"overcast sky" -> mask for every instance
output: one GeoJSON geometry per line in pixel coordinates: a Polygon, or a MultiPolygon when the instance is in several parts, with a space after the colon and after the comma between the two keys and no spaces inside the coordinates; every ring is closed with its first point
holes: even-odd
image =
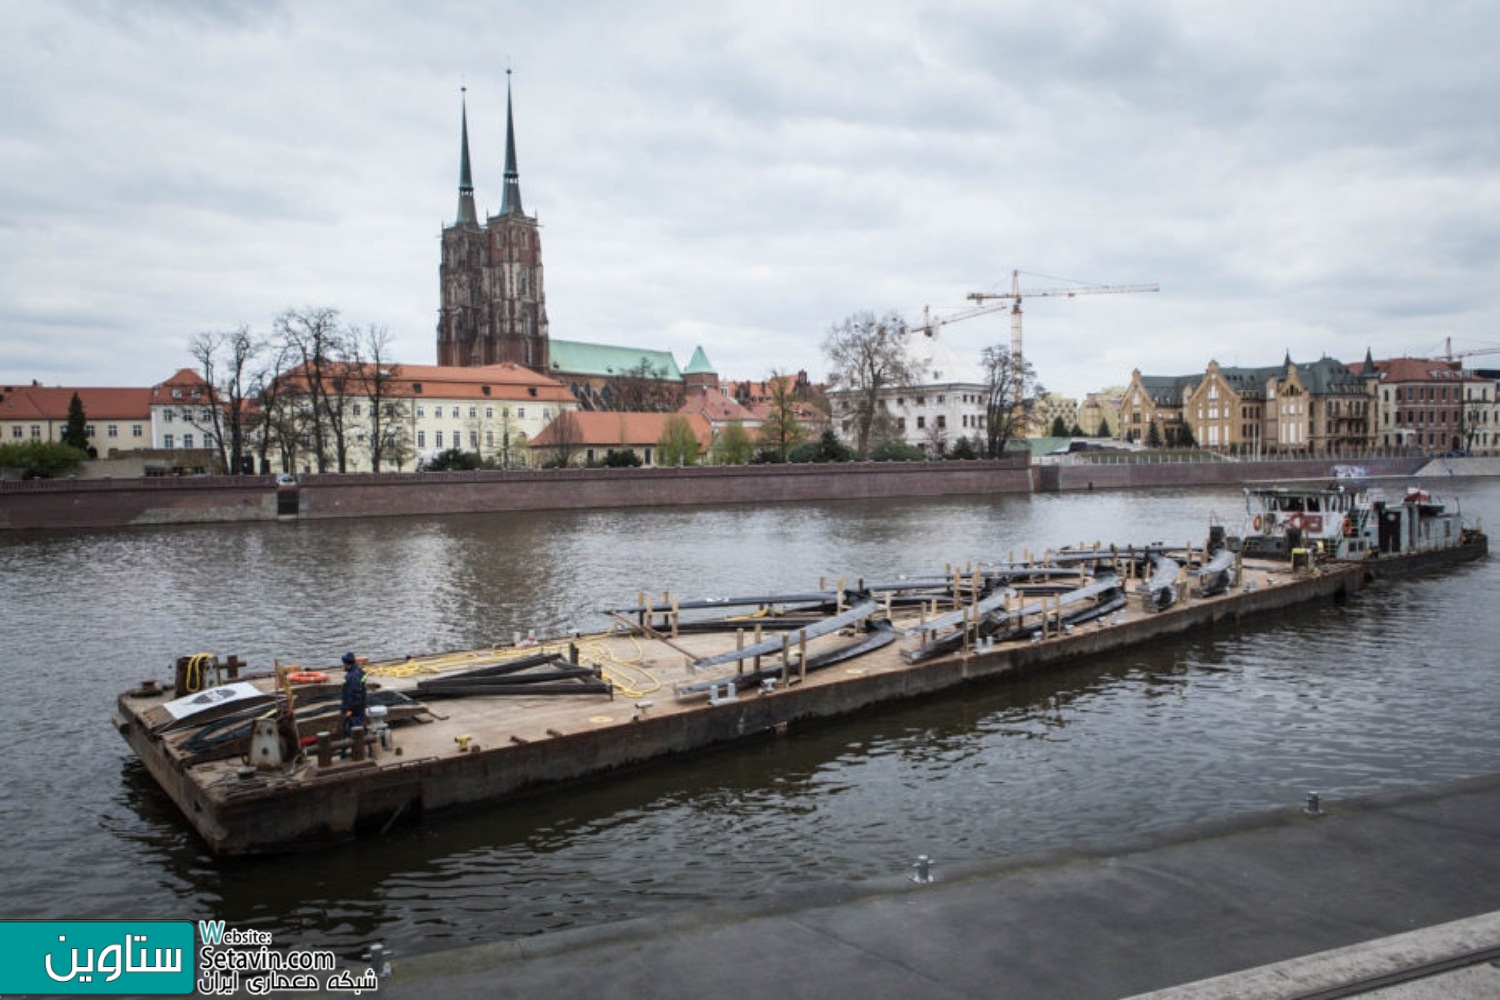
{"type": "MultiPolygon", "coordinates": [[[[700,344],[724,378],[762,378],[774,368],[827,376],[821,344],[829,327],[857,310],[958,313],[971,292],[1005,290],[1019,268],[1024,288],[1159,283],[1160,292],[1030,300],[1025,305],[1025,351],[1046,386],[1074,394],[1148,375],[1331,356],[1347,360],[1500,344],[1500,56],[1500,5],[1492,3],[1320,2],[753,2],[91,2],[1,0],[0,384],[149,385],[190,364],[189,337],[246,324],[264,332],[286,307],[333,305],[350,324],[388,326],[401,362],[434,363],[440,229],[456,214],[461,84],[466,84],[477,199],[482,216],[499,208],[507,65],[512,69],[523,205],[540,218],[551,336],[670,350],[684,366],[700,344]]],[[[947,325],[943,336],[967,356],[1010,338],[1007,312],[947,325]]]]}

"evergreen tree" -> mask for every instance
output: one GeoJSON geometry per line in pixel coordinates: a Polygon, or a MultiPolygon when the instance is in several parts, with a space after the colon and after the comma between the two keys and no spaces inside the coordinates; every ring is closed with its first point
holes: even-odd
{"type": "MultiPolygon", "coordinates": [[[[877,445],[870,456],[871,460],[879,462],[884,461],[926,461],[928,456],[921,448],[902,441],[888,441],[877,445]]],[[[955,456],[958,450],[958,445],[956,444],[949,457],[955,456]]]]}
{"type": "Polygon", "coordinates": [[[85,409],[78,393],[74,392],[69,403],[67,420],[61,443],[84,452],[88,450],[85,409]]]}
{"type": "Polygon", "coordinates": [[[1148,448],[1158,448],[1162,447],[1163,441],[1161,432],[1154,418],[1149,425],[1145,443],[1148,448]]]}
{"type": "Polygon", "coordinates": [[[1107,418],[1101,417],[1097,434],[1101,438],[1112,437],[1112,432],[1107,420],[1107,418]]]}
{"type": "Polygon", "coordinates": [[[1068,431],[1066,423],[1061,415],[1057,415],[1052,422],[1050,432],[1050,436],[1055,437],[1064,437],[1068,436],[1068,431]]]}
{"type": "Polygon", "coordinates": [[[959,438],[947,455],[948,458],[958,460],[973,460],[981,457],[981,447],[968,437],[964,436],[959,438]]]}

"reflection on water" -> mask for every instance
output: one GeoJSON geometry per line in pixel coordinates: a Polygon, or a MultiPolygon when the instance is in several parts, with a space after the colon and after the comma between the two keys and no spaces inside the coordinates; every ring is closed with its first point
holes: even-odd
{"type": "MultiPolygon", "coordinates": [[[[9,837],[0,851],[1,917],[217,918],[274,932],[279,941],[355,954],[376,939],[407,953],[766,895],[797,887],[898,875],[922,852],[945,864],[1011,855],[1299,802],[1310,788],[1335,797],[1495,770],[1496,682],[1489,606],[1497,579],[1493,560],[1414,581],[1381,583],[1354,600],[1152,644],[1038,677],[983,687],[807,727],[395,831],[327,852],[269,860],[214,860],[106,723],[115,693],[199,649],[317,666],[351,648],[378,657],[485,644],[518,631],[598,627],[597,609],[669,588],[686,596],[806,589],[823,577],[879,578],[1099,538],[1124,542],[1199,540],[1209,511],[1233,522],[1241,509],[1237,491],[1170,491],[733,508],[505,515],[164,529],[5,538],[0,545],[7,765],[0,773],[9,837]]],[[[1500,483],[1465,484],[1465,510],[1500,513],[1500,483]]]]}

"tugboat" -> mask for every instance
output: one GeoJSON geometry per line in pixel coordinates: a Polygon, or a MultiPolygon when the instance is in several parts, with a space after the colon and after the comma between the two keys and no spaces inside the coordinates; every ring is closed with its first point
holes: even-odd
{"type": "Polygon", "coordinates": [[[1439,552],[1485,544],[1482,531],[1464,524],[1462,514],[1417,485],[1408,488],[1400,501],[1391,502],[1380,487],[1352,487],[1341,484],[1329,487],[1262,487],[1245,489],[1247,512],[1245,529],[1240,539],[1230,539],[1230,546],[1248,557],[1289,559],[1293,561],[1362,561],[1439,552]]]}

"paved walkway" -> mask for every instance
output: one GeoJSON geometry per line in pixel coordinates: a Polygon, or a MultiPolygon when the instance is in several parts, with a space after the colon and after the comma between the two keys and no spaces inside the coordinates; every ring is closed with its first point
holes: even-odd
{"type": "Polygon", "coordinates": [[[1310,818],[1299,807],[1088,850],[1066,851],[1001,863],[945,868],[937,858],[934,884],[919,886],[902,877],[741,906],[686,911],[673,918],[624,922],[421,956],[394,956],[394,974],[380,984],[379,997],[428,999],[439,996],[535,997],[776,998],[951,1000],[958,998],[1109,1000],[1157,991],[1152,1000],[1366,996],[1387,1000],[1500,996],[1500,971],[1486,961],[1385,992],[1373,992],[1396,969],[1500,948],[1500,811],[1500,775],[1435,788],[1323,804],[1324,815],[1310,818]]]}

